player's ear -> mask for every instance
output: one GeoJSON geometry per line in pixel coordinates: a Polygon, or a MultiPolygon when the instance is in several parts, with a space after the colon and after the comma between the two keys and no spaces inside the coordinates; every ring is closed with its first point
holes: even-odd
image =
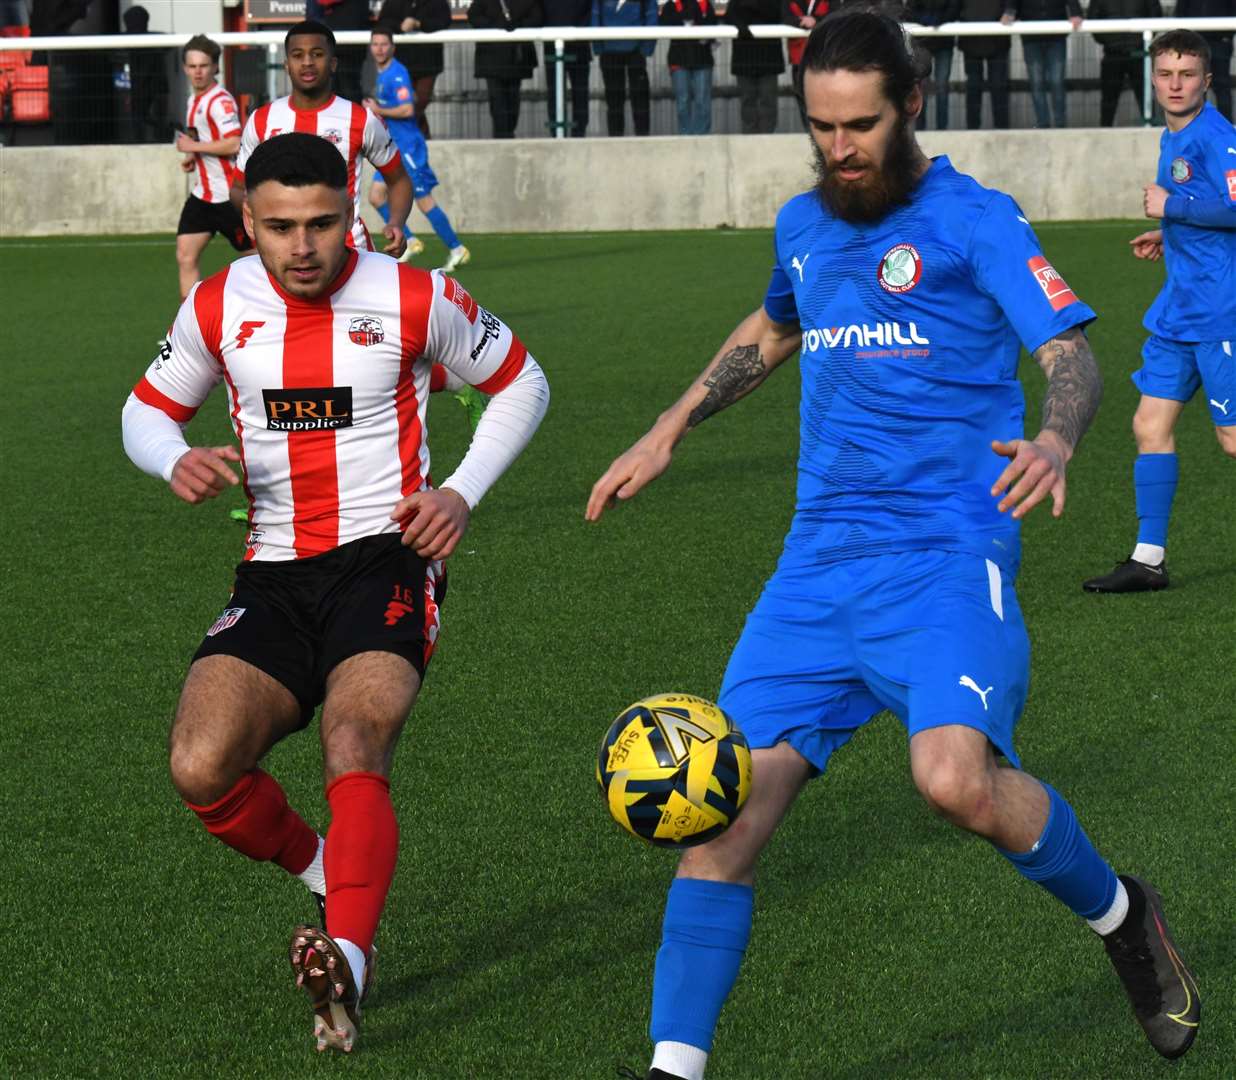
{"type": "Polygon", "coordinates": [[[332,54],[329,67],[332,75],[337,72],[338,60],[337,56],[333,55],[332,54]]]}
{"type": "Polygon", "coordinates": [[[906,119],[912,121],[917,119],[921,113],[924,105],[924,97],[921,83],[915,83],[914,87],[906,99],[904,106],[904,115],[906,119]]]}
{"type": "Polygon", "coordinates": [[[246,233],[250,239],[256,246],[256,240],[253,216],[247,192],[242,205],[242,219],[244,228],[246,233]]]}

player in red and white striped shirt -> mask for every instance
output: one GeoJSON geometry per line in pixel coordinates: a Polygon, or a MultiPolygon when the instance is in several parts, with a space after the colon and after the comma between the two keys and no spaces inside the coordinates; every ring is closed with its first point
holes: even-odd
{"type": "Polygon", "coordinates": [[[285,64],[292,86],[292,94],[256,108],[243,129],[237,161],[237,175],[232,188],[232,201],[239,209],[244,196],[244,171],[255,148],[268,138],[292,131],[319,135],[335,145],[347,164],[347,191],[355,210],[348,244],[362,250],[375,250],[361,216],[360,190],[362,158],[368,159],[383,176],[388,186],[390,217],[383,231],[387,241],[384,252],[398,258],[406,248],[404,227],[413,202],[413,187],[401,163],[401,157],[383,121],[361,105],[332,94],[331,79],[337,65],[334,34],[320,22],[308,20],[291,27],[285,38],[285,64]]]}
{"type": "Polygon", "coordinates": [[[130,395],[122,416],[126,452],[143,471],[164,478],[179,498],[195,504],[242,483],[250,505],[249,536],[230,600],[198,650],[186,680],[169,743],[173,784],[210,833],[251,858],[275,862],[324,896],[323,925],[297,927],[290,948],[292,966],[312,1001],[318,1047],[352,1048],[371,959],[373,938],[393,875],[398,835],[388,782],[397,735],[415,700],[435,638],[445,584],[442,563],[456,548],[478,502],[529,441],[548,405],[548,386],[540,368],[511,330],[477,303],[454,279],[346,246],[353,213],[342,159],[319,138],[293,133],[268,140],[249,159],[245,218],[258,252],[195,286],[177,318],[168,343],[130,395]],[[434,362],[493,396],[457,469],[436,489],[430,485],[425,403],[434,362]],[[280,785],[257,765],[272,745],[307,724],[318,703],[330,824],[325,841],[289,806],[280,785]],[[237,445],[189,448],[182,430],[214,387],[222,382],[237,445]]]}
{"type": "Polygon", "coordinates": [[[241,122],[233,96],[216,82],[219,66],[220,46],[208,37],[197,34],[182,49],[183,69],[191,87],[184,128],[176,140],[176,148],[184,153],[181,170],[194,175],[194,188],[183,207],[178,226],[176,251],[182,301],[200,277],[198,263],[201,254],[215,233],[221,233],[237,251],[248,251],[253,247],[244,229],[240,213],[230,200],[229,193],[235,171],[234,158],[241,144],[241,122]]]}

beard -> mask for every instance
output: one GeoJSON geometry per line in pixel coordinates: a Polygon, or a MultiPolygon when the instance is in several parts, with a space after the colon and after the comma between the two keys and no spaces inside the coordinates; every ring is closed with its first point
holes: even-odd
{"type": "Polygon", "coordinates": [[[837,217],[852,223],[870,223],[881,219],[892,209],[909,201],[909,195],[919,180],[918,157],[912,129],[908,121],[901,119],[894,130],[883,165],[877,168],[869,167],[865,177],[858,181],[844,181],[837,174],[839,166],[831,166],[813,138],[815,190],[823,205],[837,217]]]}

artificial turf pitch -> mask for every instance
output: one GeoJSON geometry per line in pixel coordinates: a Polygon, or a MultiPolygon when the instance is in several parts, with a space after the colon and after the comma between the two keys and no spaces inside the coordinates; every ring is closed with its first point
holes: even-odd
{"type": "MultiPolygon", "coordinates": [[[[190,653],[224,604],[244,530],[226,516],[233,499],[190,508],[131,466],[120,447],[119,410],[176,304],[172,240],[0,242],[0,345],[6,381],[2,648],[7,715],[0,725],[1,1076],[255,1077],[336,1075],[432,1078],[609,1078],[620,1061],[644,1068],[651,972],[673,854],[640,846],[610,822],[592,781],[597,739],[631,700],[669,688],[715,695],[730,646],[774,561],[792,509],[797,383],[793,360],[754,395],[691,434],[664,478],[596,526],[582,520],[590,484],[689,382],[735,322],[760,302],[769,263],[766,232],[467,238],[475,260],[459,277],[482,302],[509,321],[549,373],[554,401],[531,447],[482,504],[453,563],[444,637],[398,754],[392,789],[402,829],[399,867],[379,937],[380,979],[354,1056],[315,1056],[307,1001],[292,987],[285,950],[291,927],[315,912],[304,887],[270,866],[252,865],[208,837],[174,795],[165,772],[165,734],[190,653]]],[[[1090,333],[1107,378],[1106,402],[1072,466],[1064,518],[1037,509],[1027,522],[1020,596],[1034,646],[1032,692],[1017,738],[1025,766],[1063,791],[1108,859],[1157,883],[1204,994],[1203,1029],[1193,1052],[1171,1067],[1149,1049],[1096,939],[1074,918],[980,843],[933,819],[912,789],[900,722],[879,717],[804,794],[761,862],[753,945],[720,1024],[709,1080],[922,1077],[1232,1077],[1236,1055],[1232,792],[1236,789],[1233,653],[1236,594],[1236,484],[1199,401],[1187,408],[1178,432],[1182,475],[1171,532],[1172,589],[1160,595],[1089,597],[1078,584],[1128,554],[1133,538],[1131,419],[1142,316],[1164,272],[1127,254],[1137,222],[1042,227],[1047,256],[1102,317],[1090,333]]],[[[315,728],[278,746],[266,763],[311,823],[326,825],[315,728]]],[[[467,441],[464,410],[441,394],[430,407],[435,476],[445,477],[467,441]]],[[[197,443],[229,437],[218,395],[189,430],[197,443]]],[[[1044,380],[1023,361],[1032,431],[1044,380]]]]}

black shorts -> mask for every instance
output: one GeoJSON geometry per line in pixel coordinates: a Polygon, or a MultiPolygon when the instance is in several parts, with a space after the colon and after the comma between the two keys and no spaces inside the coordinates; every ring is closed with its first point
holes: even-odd
{"type": "Polygon", "coordinates": [[[254,246],[244,228],[242,216],[229,199],[219,203],[209,203],[190,194],[183,207],[178,226],[177,235],[208,233],[212,235],[216,233],[222,234],[237,251],[249,251],[254,246]]]}
{"type": "Polygon", "coordinates": [[[406,658],[422,677],[435,646],[447,579],[442,562],[429,563],[400,542],[400,534],[384,534],[354,541],[315,557],[277,562],[243,562],[237,567],[236,580],[228,605],[208,631],[193,660],[212,655],[230,655],[254,665],[286,687],[299,701],[305,725],[325,696],[326,679],[331,670],[348,657],[366,651],[386,651],[406,658]]]}

